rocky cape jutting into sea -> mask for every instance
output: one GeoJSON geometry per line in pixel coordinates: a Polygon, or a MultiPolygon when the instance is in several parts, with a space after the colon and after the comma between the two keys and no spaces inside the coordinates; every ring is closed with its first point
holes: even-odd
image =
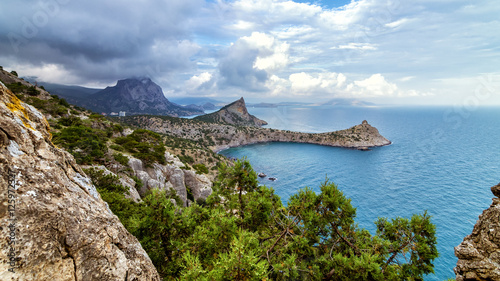
{"type": "Polygon", "coordinates": [[[121,122],[153,131],[199,142],[214,151],[245,145],[269,142],[289,142],[315,144],[328,146],[361,149],[362,150],[372,147],[388,145],[392,142],[382,136],[375,127],[371,126],[366,120],[360,124],[344,130],[322,133],[306,133],[266,128],[260,128],[260,126],[267,123],[247,113],[243,98],[210,115],[210,118],[190,119],[182,119],[163,116],[155,116],[143,115],[120,118],[121,122]]]}

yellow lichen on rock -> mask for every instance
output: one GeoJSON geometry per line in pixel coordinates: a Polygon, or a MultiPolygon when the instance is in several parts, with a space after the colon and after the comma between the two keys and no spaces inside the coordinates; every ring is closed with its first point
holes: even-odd
{"type": "Polygon", "coordinates": [[[30,121],[29,116],[25,107],[23,107],[20,100],[9,90],[7,92],[10,102],[6,102],[5,104],[12,112],[20,116],[24,126],[28,128],[33,129],[29,122],[30,121]],[[16,113],[22,112],[22,116],[16,113]]]}

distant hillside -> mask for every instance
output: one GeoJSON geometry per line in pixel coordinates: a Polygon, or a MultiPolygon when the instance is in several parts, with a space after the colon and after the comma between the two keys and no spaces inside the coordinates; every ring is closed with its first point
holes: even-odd
{"type": "Polygon", "coordinates": [[[335,98],[323,103],[322,103],[316,105],[329,106],[371,106],[376,105],[373,103],[359,100],[355,99],[343,98],[335,98]]]}
{"type": "Polygon", "coordinates": [[[81,98],[83,99],[97,92],[103,90],[101,89],[93,88],[89,88],[78,86],[65,85],[43,82],[38,82],[37,84],[44,87],[48,91],[52,94],[57,95],[66,99],[71,98],[81,98]]]}
{"type": "Polygon", "coordinates": [[[180,97],[176,98],[172,98],[170,99],[171,101],[180,105],[194,105],[199,106],[206,110],[213,110],[217,108],[220,108],[227,104],[227,102],[225,102],[211,98],[203,97],[180,97]]]}
{"type": "Polygon", "coordinates": [[[239,126],[260,127],[269,123],[256,117],[248,113],[243,97],[238,100],[230,104],[225,106],[216,112],[196,117],[195,119],[207,122],[216,123],[220,123],[239,126]]]}

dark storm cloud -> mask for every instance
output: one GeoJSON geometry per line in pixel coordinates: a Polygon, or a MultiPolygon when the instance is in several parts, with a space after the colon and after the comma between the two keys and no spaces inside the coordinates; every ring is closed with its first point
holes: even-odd
{"type": "Polygon", "coordinates": [[[197,52],[198,47],[190,41],[190,32],[189,19],[195,16],[203,2],[199,0],[135,1],[82,1],[70,0],[12,1],[6,0],[0,4],[1,13],[0,26],[0,55],[9,58],[15,57],[17,63],[28,63],[33,65],[54,64],[60,65],[83,80],[114,80],[133,75],[163,75],[173,70],[186,69],[194,65],[189,58],[197,52]]]}

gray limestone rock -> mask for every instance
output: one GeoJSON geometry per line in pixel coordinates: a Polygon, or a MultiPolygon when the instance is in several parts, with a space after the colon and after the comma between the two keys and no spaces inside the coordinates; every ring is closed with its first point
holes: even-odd
{"type": "Polygon", "coordinates": [[[173,173],[170,177],[170,182],[175,190],[177,194],[182,201],[184,205],[185,206],[186,206],[187,194],[186,188],[184,180],[184,173],[182,169],[176,168],[173,173]]]}
{"type": "Polygon", "coordinates": [[[212,194],[212,184],[210,180],[204,175],[197,175],[194,171],[184,171],[186,188],[189,188],[191,191],[196,202],[199,198],[204,201],[208,196],[212,194]]]}
{"type": "Polygon", "coordinates": [[[111,212],[94,187],[70,154],[52,144],[48,124],[41,113],[21,102],[0,83],[0,128],[2,140],[0,147],[0,238],[0,247],[4,253],[0,255],[0,280],[161,280],[151,261],[136,238],[127,231],[116,216],[111,212]],[[9,241],[15,241],[12,261],[8,255],[9,241]],[[15,200],[15,207],[9,206],[7,199],[15,200]],[[11,260],[15,268],[15,274],[9,271],[11,260]],[[9,142],[5,143],[5,136],[9,142]]]}
{"type": "Polygon", "coordinates": [[[482,213],[477,221],[471,234],[465,237],[462,243],[455,248],[455,254],[458,258],[458,262],[454,270],[456,274],[456,280],[500,280],[500,222],[498,218],[500,217],[500,198],[493,198],[493,202],[489,208],[482,213]]]}

